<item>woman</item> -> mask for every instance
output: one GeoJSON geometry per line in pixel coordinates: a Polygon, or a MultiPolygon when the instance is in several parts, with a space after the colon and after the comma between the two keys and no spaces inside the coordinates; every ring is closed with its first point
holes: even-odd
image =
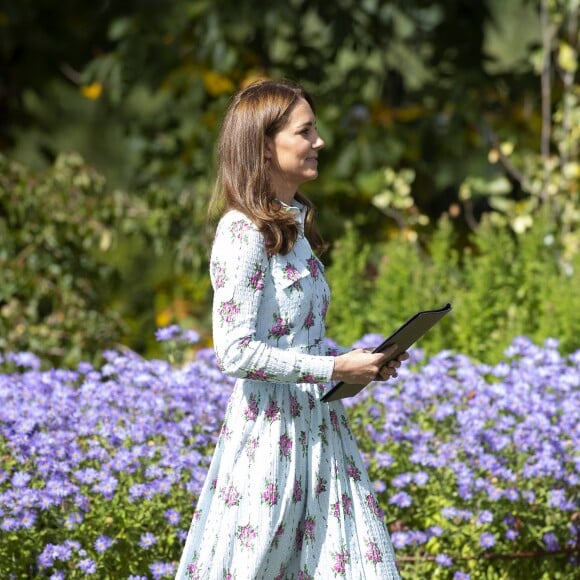
{"type": "Polygon", "coordinates": [[[221,216],[212,251],[210,271],[214,291],[213,326],[215,350],[223,372],[237,378],[215,453],[193,519],[177,574],[177,579],[250,579],[367,578],[398,579],[391,542],[340,401],[326,404],[319,399],[333,379],[362,384],[394,376],[406,354],[385,365],[389,352],[377,355],[360,349],[341,353],[325,345],[324,319],[329,303],[329,291],[323,275],[324,268],[313,251],[321,251],[323,242],[313,222],[312,205],[298,190],[300,185],[317,177],[318,154],[324,144],[317,131],[312,99],[302,88],[287,82],[258,81],[236,94],[224,119],[218,149],[218,175],[212,206],[219,205],[221,216]]]}

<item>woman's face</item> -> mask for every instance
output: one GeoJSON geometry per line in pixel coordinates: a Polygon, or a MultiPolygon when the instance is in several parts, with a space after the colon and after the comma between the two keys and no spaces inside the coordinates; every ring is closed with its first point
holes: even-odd
{"type": "Polygon", "coordinates": [[[271,181],[278,198],[289,203],[293,198],[299,186],[304,182],[316,179],[318,175],[318,152],[324,146],[324,142],[319,135],[315,126],[316,121],[313,111],[306,100],[300,99],[290,113],[287,124],[272,138],[266,138],[266,156],[269,162],[271,181]]]}

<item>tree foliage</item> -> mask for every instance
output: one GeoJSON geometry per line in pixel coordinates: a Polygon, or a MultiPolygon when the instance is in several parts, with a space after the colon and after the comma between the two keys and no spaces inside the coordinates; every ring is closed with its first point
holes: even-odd
{"type": "Polygon", "coordinates": [[[467,232],[478,231],[483,213],[518,236],[532,225],[543,206],[549,206],[564,265],[569,268],[578,249],[578,67],[578,0],[471,1],[467,0],[323,1],[286,0],[276,3],[193,0],[155,0],[86,4],[26,0],[0,4],[0,116],[0,147],[8,158],[23,162],[37,175],[51,171],[61,151],[77,151],[107,179],[103,199],[121,189],[133,205],[147,207],[139,236],[122,236],[109,257],[117,269],[117,282],[107,281],[111,306],[127,323],[124,338],[141,351],[148,346],[140,337],[152,335],[150,327],[178,320],[201,330],[207,319],[207,240],[204,209],[212,183],[214,143],[222,114],[233,91],[259,76],[288,77],[302,82],[316,97],[319,125],[327,145],[321,156],[321,176],[308,190],[318,205],[323,233],[332,240],[342,237],[349,221],[363,243],[380,244],[400,236],[427,246],[442,212],[450,216],[458,235],[457,246],[473,245],[467,232]]]}

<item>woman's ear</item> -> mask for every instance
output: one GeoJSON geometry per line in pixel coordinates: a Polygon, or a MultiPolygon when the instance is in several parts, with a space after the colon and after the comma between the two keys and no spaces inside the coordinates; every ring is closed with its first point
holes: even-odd
{"type": "Polygon", "coordinates": [[[264,155],[265,159],[271,159],[272,157],[273,147],[273,143],[271,138],[267,137],[265,138],[264,147],[264,155]]]}

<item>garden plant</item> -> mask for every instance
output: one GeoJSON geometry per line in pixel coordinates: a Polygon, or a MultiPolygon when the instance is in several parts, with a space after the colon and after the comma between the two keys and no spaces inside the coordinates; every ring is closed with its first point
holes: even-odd
{"type": "MultiPolygon", "coordinates": [[[[444,351],[428,357],[417,347],[396,381],[371,385],[357,397],[347,401],[351,422],[376,489],[380,509],[385,512],[404,578],[566,579],[577,571],[580,528],[578,518],[580,423],[580,351],[563,356],[555,339],[538,345],[520,336],[506,350],[503,360],[493,365],[478,364],[466,356],[444,351]]],[[[0,386],[0,576],[4,578],[51,578],[156,579],[172,577],[221,424],[233,383],[218,370],[213,350],[201,347],[189,361],[173,365],[166,360],[147,360],[131,351],[106,351],[102,367],[81,362],[75,369],[41,368],[39,358],[27,352],[3,354],[0,386]]],[[[199,335],[172,325],[157,331],[158,340],[173,348],[173,360],[179,361],[178,353],[195,346],[199,335]]],[[[374,345],[382,337],[367,334],[356,346],[374,345]]]]}

